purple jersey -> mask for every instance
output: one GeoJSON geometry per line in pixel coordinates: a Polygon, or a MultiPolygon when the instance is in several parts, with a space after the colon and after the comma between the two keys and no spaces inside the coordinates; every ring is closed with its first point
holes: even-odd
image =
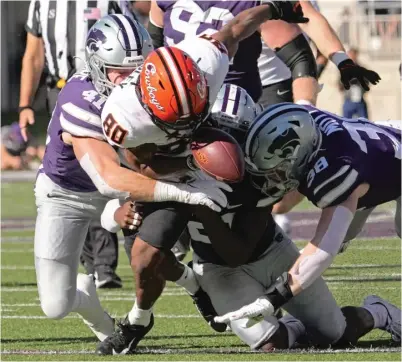
{"type": "Polygon", "coordinates": [[[393,128],[378,125],[365,119],[346,119],[328,112],[311,107],[307,107],[315,121],[322,135],[322,142],[319,150],[309,162],[306,175],[300,182],[299,191],[318,207],[323,208],[338,205],[348,198],[358,185],[365,183],[370,185],[369,191],[358,201],[358,209],[373,207],[383,203],[397,199],[401,194],[401,131],[393,128]]]}
{"type": "Polygon", "coordinates": [[[81,167],[75,156],[72,146],[65,144],[61,137],[63,131],[67,132],[75,136],[90,137],[103,140],[104,138],[100,117],[105,100],[95,89],[90,79],[87,75],[82,73],[74,75],[67,83],[60,93],[48,127],[46,152],[43,161],[43,170],[50,179],[57,184],[62,187],[69,190],[79,192],[92,192],[97,190],[95,186],[87,174],[81,167]]]}
{"type": "MultiPolygon", "coordinates": [[[[211,34],[215,32],[241,12],[250,8],[260,5],[260,1],[201,1],[189,0],[167,1],[157,0],[158,5],[164,12],[164,29],[165,45],[173,45],[191,36],[198,36],[203,33],[211,34]]],[[[262,90],[257,61],[260,55],[262,46],[260,33],[256,32],[253,35],[239,43],[239,48],[231,63],[225,82],[234,84],[244,88],[256,102],[260,97],[262,90]]]]}

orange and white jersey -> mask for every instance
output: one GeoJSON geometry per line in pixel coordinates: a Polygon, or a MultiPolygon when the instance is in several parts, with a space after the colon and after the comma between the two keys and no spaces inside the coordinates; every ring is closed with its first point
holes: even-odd
{"type": "MultiPolygon", "coordinates": [[[[164,145],[172,143],[172,139],[163,131],[155,125],[150,116],[141,103],[135,84],[139,75],[138,69],[132,73],[121,85],[114,88],[103,107],[102,117],[103,131],[109,143],[113,145],[125,148],[131,148],[147,143],[154,143],[158,145],[164,145]]],[[[205,75],[209,91],[209,111],[212,107],[229,69],[229,60],[226,49],[221,43],[211,39],[207,35],[199,38],[186,39],[175,46],[188,54],[205,75]]],[[[174,76],[174,63],[167,51],[160,52],[167,63],[173,64],[172,69],[173,76],[177,89],[181,89],[180,84],[180,77],[174,76]]],[[[158,90],[153,87],[145,91],[151,92],[155,105],[158,101],[158,90]]],[[[183,88],[183,94],[179,93],[184,105],[187,100],[183,88]]],[[[157,71],[147,64],[147,72],[157,71]]]]}

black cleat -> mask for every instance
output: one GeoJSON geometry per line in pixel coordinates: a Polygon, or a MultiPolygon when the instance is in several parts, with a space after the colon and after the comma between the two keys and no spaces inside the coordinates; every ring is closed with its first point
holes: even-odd
{"type": "Polygon", "coordinates": [[[99,289],[111,289],[122,288],[122,282],[120,277],[112,270],[102,270],[98,272],[96,270],[95,273],[95,284],[98,290],[99,289]]]}
{"type": "Polygon", "coordinates": [[[134,354],[136,348],[138,344],[152,328],[154,324],[154,317],[152,313],[149,325],[145,327],[141,325],[132,325],[129,323],[128,316],[121,322],[117,324],[117,327],[114,333],[103,341],[99,343],[96,349],[96,354],[101,355],[110,355],[119,354],[123,355],[130,354],[134,354]]]}
{"type": "MultiPolygon", "coordinates": [[[[226,323],[219,323],[214,321],[214,317],[218,316],[213,306],[210,298],[208,294],[200,287],[197,292],[193,295],[189,294],[193,301],[198,311],[211,328],[215,331],[221,333],[226,331],[228,327],[226,323]]],[[[193,261],[190,261],[186,264],[192,269],[193,265],[193,261]]]]}
{"type": "Polygon", "coordinates": [[[214,317],[218,316],[207,293],[200,287],[198,291],[197,291],[195,295],[190,295],[197,309],[201,315],[214,331],[222,333],[226,331],[227,327],[227,323],[219,323],[214,321],[214,317]]]}

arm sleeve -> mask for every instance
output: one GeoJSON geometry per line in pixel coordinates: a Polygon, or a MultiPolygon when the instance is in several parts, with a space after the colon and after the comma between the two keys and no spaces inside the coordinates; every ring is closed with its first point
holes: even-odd
{"type": "Polygon", "coordinates": [[[164,35],[163,28],[157,26],[153,23],[151,19],[150,18],[148,25],[148,31],[151,37],[153,43],[154,49],[156,49],[163,46],[164,44],[164,35]]]}
{"type": "Polygon", "coordinates": [[[278,58],[282,60],[291,71],[292,73],[292,78],[295,79],[303,77],[310,77],[317,78],[317,66],[315,58],[309,45],[303,34],[301,34],[286,44],[282,47],[275,50],[278,58]]]}
{"type": "Polygon", "coordinates": [[[42,35],[42,30],[40,20],[40,1],[38,0],[31,0],[29,7],[27,22],[26,23],[25,28],[27,32],[37,37],[41,37],[42,35]]]}

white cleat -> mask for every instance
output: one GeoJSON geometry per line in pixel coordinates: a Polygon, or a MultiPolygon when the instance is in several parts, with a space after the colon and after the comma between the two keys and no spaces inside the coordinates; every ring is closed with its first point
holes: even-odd
{"type": "MultiPolygon", "coordinates": [[[[114,330],[114,320],[108,313],[104,311],[101,305],[98,297],[94,280],[93,275],[88,275],[79,273],[77,276],[77,289],[84,293],[89,297],[91,306],[91,310],[95,312],[101,310],[103,311],[103,315],[102,319],[94,320],[90,321],[86,319],[81,315],[85,324],[90,328],[100,341],[104,340],[109,336],[113,334],[114,330]]],[[[99,312],[93,315],[100,314],[99,312]]]]}

